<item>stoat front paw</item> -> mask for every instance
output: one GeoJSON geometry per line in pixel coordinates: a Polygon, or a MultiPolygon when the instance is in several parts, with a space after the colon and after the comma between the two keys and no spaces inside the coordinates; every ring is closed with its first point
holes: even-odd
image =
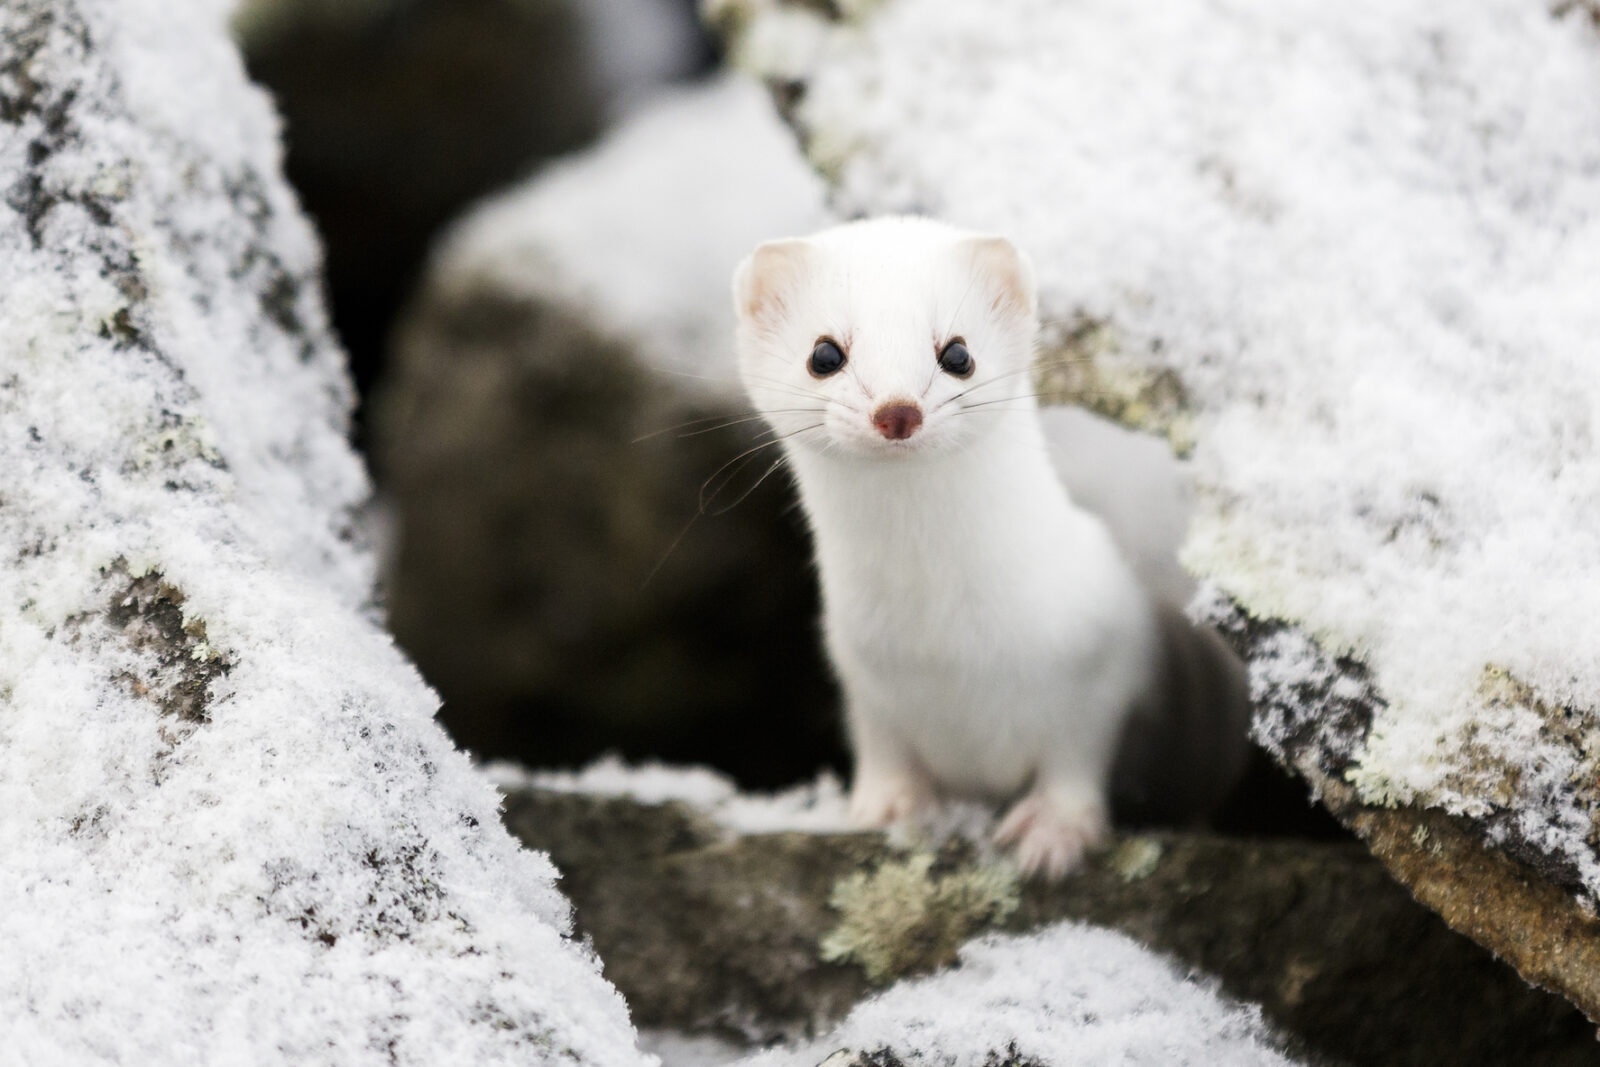
{"type": "Polygon", "coordinates": [[[1041,876],[1052,881],[1059,880],[1079,865],[1086,851],[1104,839],[1109,828],[1104,806],[1097,797],[1071,799],[1035,792],[1018,801],[1001,822],[994,834],[996,844],[1015,847],[1015,858],[1024,876],[1041,876]]]}
{"type": "Polygon", "coordinates": [[[859,771],[851,790],[850,819],[854,825],[865,828],[885,828],[914,819],[935,805],[936,799],[931,786],[923,779],[911,773],[900,773],[859,771]]]}

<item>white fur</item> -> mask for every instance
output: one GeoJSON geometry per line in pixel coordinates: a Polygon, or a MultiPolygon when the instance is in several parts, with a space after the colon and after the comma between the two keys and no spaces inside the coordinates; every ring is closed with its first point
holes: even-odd
{"type": "Polygon", "coordinates": [[[1104,832],[1109,772],[1122,719],[1145,694],[1158,644],[1152,608],[1102,523],[1073,504],[1050,461],[1029,378],[1036,327],[1031,266],[1010,245],[922,219],[880,219],[837,227],[808,239],[765,245],[741,265],[735,279],[741,371],[751,398],[784,444],[814,536],[822,584],[826,643],[844,692],[857,765],[851,807],[858,821],[877,826],[913,816],[944,793],[1020,799],[997,831],[1027,869],[1059,876],[1104,832]],[[872,426],[872,411],[888,399],[918,403],[925,423],[907,440],[888,441],[872,426]],[[806,370],[812,347],[823,336],[837,340],[849,354],[844,369],[819,381],[806,370]],[[965,382],[941,371],[935,358],[951,337],[963,337],[977,368],[965,382]]]}

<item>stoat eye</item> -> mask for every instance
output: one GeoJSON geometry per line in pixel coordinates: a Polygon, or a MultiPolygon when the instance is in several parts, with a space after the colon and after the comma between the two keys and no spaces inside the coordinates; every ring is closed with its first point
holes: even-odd
{"type": "Polygon", "coordinates": [[[830,339],[824,338],[818,341],[813,350],[808,361],[808,369],[813,376],[820,378],[829,376],[841,369],[846,361],[846,357],[839,345],[830,339]]]}
{"type": "Polygon", "coordinates": [[[974,361],[962,340],[956,339],[948,343],[940,352],[937,358],[938,363],[942,370],[958,378],[968,378],[974,371],[974,361]]]}

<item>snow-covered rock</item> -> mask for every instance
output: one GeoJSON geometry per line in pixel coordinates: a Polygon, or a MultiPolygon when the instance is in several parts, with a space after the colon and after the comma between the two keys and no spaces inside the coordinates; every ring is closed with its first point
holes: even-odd
{"type": "Polygon", "coordinates": [[[588,952],[565,937],[570,918],[545,857],[520,849],[499,824],[496,795],[431,720],[436,701],[376,622],[373,555],[361,520],[368,482],[345,438],[351,394],[317,295],[317,246],[279,173],[276,120],[264,95],[248,85],[224,26],[230,5],[219,0],[14,0],[0,7],[0,326],[0,856],[0,1030],[8,1063],[642,1064],[624,1006],[588,952]]]}
{"type": "Polygon", "coordinates": [[[1026,937],[990,937],[967,945],[956,968],[932,977],[907,981],[862,1004],[835,1030],[810,1046],[766,1052],[740,1062],[747,1067],[875,1067],[891,1063],[978,1067],[985,1064],[1015,1064],[1042,1067],[1088,1067],[1107,1063],[1284,1067],[1295,1062],[1276,1049],[1256,1009],[1226,1002],[1211,985],[1185,976],[1169,962],[1122,934],[1078,924],[1062,924],[1026,937]]]}
{"type": "Polygon", "coordinates": [[[1051,335],[1042,387],[1164,435],[1191,458],[1199,492],[1185,562],[1212,587],[1198,607],[1235,634],[1251,661],[1260,741],[1298,768],[1414,889],[1449,918],[1600,1017],[1600,940],[1586,916],[1600,900],[1600,623],[1600,449],[1600,387],[1592,340],[1600,334],[1600,36],[1576,6],[1493,0],[1461,9],[1422,2],[1083,4],[903,0],[822,7],[779,0],[712,0],[707,11],[730,36],[737,61],[770,79],[843,212],[925,211],[1013,236],[1032,252],[1051,335]],[[1565,907],[1540,894],[1550,885],[1567,894],[1565,907]]]}

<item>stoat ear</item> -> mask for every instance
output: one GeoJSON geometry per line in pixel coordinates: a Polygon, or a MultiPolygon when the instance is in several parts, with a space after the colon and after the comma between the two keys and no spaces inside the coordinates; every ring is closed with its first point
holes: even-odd
{"type": "Polygon", "coordinates": [[[735,312],[742,319],[761,320],[782,307],[787,297],[802,279],[812,249],[805,239],[789,238],[763,243],[741,262],[735,270],[733,285],[735,312]]]}
{"type": "Polygon", "coordinates": [[[991,310],[998,313],[1010,313],[1031,317],[1036,314],[1037,302],[1034,272],[1030,259],[1007,239],[996,236],[977,236],[964,239],[960,244],[969,258],[970,267],[987,285],[991,310]]]}

